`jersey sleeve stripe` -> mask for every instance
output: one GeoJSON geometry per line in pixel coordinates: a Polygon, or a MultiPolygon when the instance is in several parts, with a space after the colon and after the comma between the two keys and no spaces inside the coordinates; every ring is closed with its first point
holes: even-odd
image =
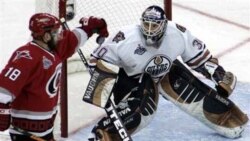
{"type": "Polygon", "coordinates": [[[212,57],[210,56],[212,56],[208,50],[205,51],[201,54],[197,56],[190,61],[186,62],[192,69],[194,69],[198,67],[210,58],[212,57]]]}

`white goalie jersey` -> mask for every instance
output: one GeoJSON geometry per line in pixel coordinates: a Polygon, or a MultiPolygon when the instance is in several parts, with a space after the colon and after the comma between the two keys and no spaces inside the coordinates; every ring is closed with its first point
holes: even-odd
{"type": "Polygon", "coordinates": [[[168,73],[173,61],[180,55],[183,61],[193,69],[197,68],[199,66],[209,59],[211,55],[204,43],[197,38],[193,36],[190,32],[183,27],[170,21],[168,21],[166,32],[164,33],[162,41],[159,47],[150,47],[145,45],[144,39],[141,33],[139,25],[130,26],[118,31],[115,35],[110,36],[101,46],[94,51],[92,55],[96,58],[101,58],[124,69],[128,76],[135,76],[144,72],[150,73],[153,79],[158,80],[168,73]]]}
{"type": "MultiPolygon", "coordinates": [[[[230,100],[222,97],[219,93],[202,82],[191,73],[182,63],[178,64],[175,60],[180,57],[190,68],[197,70],[203,67],[206,62],[212,58],[212,56],[203,42],[194,36],[185,28],[168,20],[166,28],[159,46],[147,46],[139,25],[130,26],[120,30],[114,35],[109,37],[104,43],[93,52],[92,56],[98,59],[99,58],[113,64],[118,66],[124,70],[129,77],[137,77],[144,73],[148,73],[155,81],[157,83],[158,93],[176,105],[191,116],[194,117],[218,133],[229,138],[236,138],[240,136],[243,131],[245,126],[248,121],[248,117],[230,100]],[[222,101],[230,101],[232,107],[226,106],[222,101]],[[213,92],[214,97],[210,96],[213,92]]],[[[124,85],[129,84],[126,80],[124,85]]]]}

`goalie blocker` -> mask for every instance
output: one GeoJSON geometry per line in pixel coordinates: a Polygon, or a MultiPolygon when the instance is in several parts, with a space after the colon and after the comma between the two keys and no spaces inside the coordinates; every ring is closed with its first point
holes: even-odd
{"type": "Polygon", "coordinates": [[[164,77],[159,86],[159,90],[161,94],[187,113],[197,119],[220,134],[229,138],[235,138],[240,137],[242,132],[243,132],[244,128],[248,121],[248,117],[229,99],[219,95],[216,91],[208,86],[202,82],[191,73],[183,64],[178,61],[174,61],[173,65],[168,75],[164,77]]]}
{"type": "Polygon", "coordinates": [[[83,101],[84,101],[97,106],[103,108],[105,107],[107,103],[110,98],[111,92],[112,94],[112,89],[115,83],[119,69],[119,68],[115,66],[101,60],[98,60],[97,64],[96,62],[96,67],[92,74],[91,73],[91,78],[89,81],[89,83],[86,89],[83,97],[83,101]],[[110,69],[108,68],[112,68],[112,70],[110,69]]]}

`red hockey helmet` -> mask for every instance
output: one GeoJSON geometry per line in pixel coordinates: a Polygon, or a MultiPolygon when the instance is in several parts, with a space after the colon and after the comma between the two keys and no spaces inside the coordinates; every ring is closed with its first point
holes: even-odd
{"type": "Polygon", "coordinates": [[[45,32],[58,29],[60,28],[60,22],[58,18],[50,14],[44,13],[36,13],[38,14],[34,14],[30,19],[29,24],[29,28],[32,33],[32,36],[35,37],[41,36],[45,34],[45,32]]]}

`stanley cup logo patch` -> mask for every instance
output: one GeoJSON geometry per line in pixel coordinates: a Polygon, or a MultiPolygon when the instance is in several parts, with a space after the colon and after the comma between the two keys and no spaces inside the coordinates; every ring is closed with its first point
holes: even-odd
{"type": "Polygon", "coordinates": [[[43,67],[44,69],[48,69],[52,64],[52,61],[47,58],[44,56],[43,57],[43,61],[42,59],[43,63],[43,67]]]}

